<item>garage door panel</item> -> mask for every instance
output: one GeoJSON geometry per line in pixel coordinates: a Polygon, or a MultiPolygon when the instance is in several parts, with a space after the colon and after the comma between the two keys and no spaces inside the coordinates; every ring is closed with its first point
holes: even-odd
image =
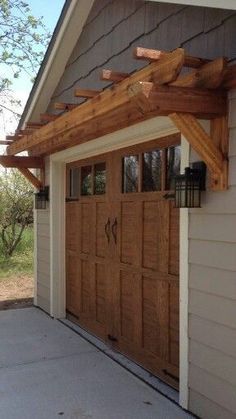
{"type": "Polygon", "coordinates": [[[107,295],[107,281],[106,268],[104,264],[96,264],[95,269],[95,296],[96,316],[96,320],[100,323],[105,325],[106,321],[106,309],[107,303],[106,305],[107,295]]]}
{"type": "Polygon", "coordinates": [[[140,202],[131,201],[127,202],[121,202],[120,213],[120,231],[121,251],[121,255],[120,259],[122,263],[137,266],[140,262],[140,247],[141,241],[140,226],[142,222],[140,211],[140,202]]]}
{"type": "Polygon", "coordinates": [[[91,269],[89,261],[83,260],[81,260],[80,264],[81,272],[80,270],[81,286],[81,311],[85,314],[89,315],[90,309],[90,297],[91,287],[90,283],[91,277],[91,273],[92,269],[91,269]]]}
{"type": "Polygon", "coordinates": [[[96,235],[95,239],[96,243],[96,256],[104,258],[107,256],[108,248],[108,243],[107,238],[105,234],[105,227],[107,224],[107,229],[111,227],[109,225],[110,221],[108,216],[109,215],[108,211],[107,204],[106,202],[97,202],[99,203],[95,203],[96,209],[96,235]]]}
{"type": "Polygon", "coordinates": [[[170,233],[169,254],[169,273],[175,275],[179,276],[179,210],[176,208],[174,208],[174,204],[170,203],[170,233]]]}
{"type": "Polygon", "coordinates": [[[78,196],[77,210],[67,203],[67,231],[67,248],[75,253],[67,259],[67,283],[74,311],[78,312],[79,324],[106,341],[110,341],[111,346],[133,359],[174,386],[178,387],[179,342],[179,210],[175,208],[172,201],[163,198],[171,182],[167,175],[168,151],[165,147],[161,151],[155,148],[144,156],[146,144],[123,151],[116,151],[100,157],[100,161],[107,162],[98,167],[96,158],[85,161],[79,167],[78,173],[82,173],[83,165],[90,168],[89,179],[90,188],[78,196]],[[96,173],[102,187],[96,188],[96,173]],[[146,157],[153,162],[147,167],[146,157]],[[76,261],[77,266],[71,266],[76,261]],[[155,159],[156,154],[161,158],[155,159]],[[78,280],[75,272],[78,271],[78,280]]]}
{"type": "Polygon", "coordinates": [[[66,293],[67,307],[69,311],[75,315],[76,315],[79,309],[79,294],[78,290],[79,284],[79,274],[77,257],[75,252],[71,251],[67,251],[66,254],[66,263],[68,267],[67,272],[66,293]]]}
{"type": "Polygon", "coordinates": [[[91,230],[92,226],[91,222],[92,218],[92,203],[82,203],[80,209],[80,225],[79,225],[81,233],[80,234],[80,238],[81,252],[87,254],[91,253],[91,230]]]}
{"type": "Polygon", "coordinates": [[[144,348],[148,351],[150,351],[164,359],[168,360],[169,354],[169,303],[168,305],[169,297],[169,288],[168,283],[143,277],[143,342],[144,348]]]}
{"type": "Polygon", "coordinates": [[[160,202],[144,202],[143,215],[143,267],[149,268],[161,272],[168,272],[169,250],[169,206],[168,202],[158,201],[160,202]]]}

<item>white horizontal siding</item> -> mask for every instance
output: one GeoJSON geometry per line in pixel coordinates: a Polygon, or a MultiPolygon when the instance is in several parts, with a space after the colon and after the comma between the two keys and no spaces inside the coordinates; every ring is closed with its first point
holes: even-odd
{"type": "Polygon", "coordinates": [[[236,385],[236,354],[231,357],[222,352],[211,347],[205,345],[191,339],[189,350],[189,359],[190,363],[198,367],[203,369],[213,375],[221,379],[226,381],[234,386],[236,385]]]}
{"type": "Polygon", "coordinates": [[[190,289],[189,302],[189,312],[204,318],[205,319],[211,320],[220,324],[228,326],[236,329],[236,304],[235,299],[228,299],[217,296],[203,292],[198,291],[190,289]]]}
{"type": "Polygon", "coordinates": [[[202,208],[190,211],[189,218],[189,390],[189,409],[204,419],[236,419],[236,281],[236,97],[235,93],[231,93],[229,124],[230,128],[229,161],[229,190],[222,192],[207,191],[203,193],[202,208]]]}
{"type": "Polygon", "coordinates": [[[208,398],[201,394],[193,390],[192,390],[190,394],[190,405],[192,406],[192,410],[201,418],[206,417],[206,411],[207,413],[207,419],[235,419],[235,414],[224,408],[217,403],[212,401],[208,398]]]}
{"type": "Polygon", "coordinates": [[[236,330],[228,327],[224,325],[218,323],[190,313],[189,320],[189,335],[190,339],[212,348],[218,350],[227,355],[231,358],[236,356],[236,330]]]}
{"type": "Polygon", "coordinates": [[[236,243],[229,243],[217,241],[210,241],[196,240],[192,238],[189,245],[189,262],[191,263],[198,264],[204,266],[234,271],[236,271],[236,243]]]}
{"type": "Polygon", "coordinates": [[[190,264],[190,275],[189,284],[190,288],[222,297],[231,299],[235,299],[236,293],[236,287],[235,272],[226,270],[209,267],[204,266],[200,265],[190,264]]]}
{"type": "Polygon", "coordinates": [[[223,214],[202,214],[200,212],[190,216],[189,237],[193,239],[224,242],[228,242],[235,243],[236,233],[236,214],[228,214],[227,217],[223,214]]]}
{"type": "MultiPolygon", "coordinates": [[[[210,374],[203,369],[195,366],[190,363],[189,370],[189,384],[191,388],[216,403],[228,410],[232,413],[236,414],[236,407],[235,386],[229,383],[221,378],[219,378],[214,375],[210,374]]],[[[209,418],[206,414],[202,417],[209,418]]],[[[224,418],[227,419],[227,417],[224,418]]]]}

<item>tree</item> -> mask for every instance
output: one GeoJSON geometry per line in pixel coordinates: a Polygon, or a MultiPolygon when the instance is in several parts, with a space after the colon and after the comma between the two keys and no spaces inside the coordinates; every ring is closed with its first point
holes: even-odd
{"type": "Polygon", "coordinates": [[[11,170],[7,175],[2,172],[0,175],[0,236],[2,244],[2,248],[5,256],[10,257],[20,242],[24,231],[27,226],[33,222],[33,189],[25,178],[16,170],[11,170]]]}
{"type": "Polygon", "coordinates": [[[21,72],[25,72],[31,78],[35,76],[40,64],[50,37],[48,32],[42,22],[42,17],[37,19],[33,16],[27,3],[20,0],[0,0],[0,112],[3,112],[4,109],[9,111],[18,117],[20,116],[16,109],[20,103],[12,96],[11,87],[14,79],[18,78],[21,72]]]}

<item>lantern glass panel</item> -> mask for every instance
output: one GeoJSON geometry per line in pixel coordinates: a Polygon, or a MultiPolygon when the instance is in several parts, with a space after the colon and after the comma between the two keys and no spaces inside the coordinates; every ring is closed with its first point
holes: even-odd
{"type": "Polygon", "coordinates": [[[178,208],[195,208],[200,207],[201,202],[200,200],[201,196],[200,179],[200,173],[196,171],[191,170],[190,168],[185,168],[185,174],[177,176],[175,180],[175,206],[178,208]]]}

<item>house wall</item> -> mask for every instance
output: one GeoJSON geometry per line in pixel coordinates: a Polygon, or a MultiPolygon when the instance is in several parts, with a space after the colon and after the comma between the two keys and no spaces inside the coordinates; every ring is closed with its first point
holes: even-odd
{"type": "MultiPolygon", "coordinates": [[[[189,218],[189,404],[190,410],[202,417],[209,419],[213,418],[228,419],[236,418],[236,369],[235,365],[236,349],[236,282],[235,278],[236,262],[236,150],[236,96],[232,96],[230,106],[231,115],[230,120],[231,133],[230,140],[230,189],[226,192],[205,192],[202,210],[191,211],[189,218]]],[[[182,46],[190,54],[208,58],[227,56],[231,60],[236,59],[236,12],[187,6],[152,3],[142,1],[110,0],[100,0],[95,3],[81,36],[71,56],[59,85],[55,91],[48,110],[53,112],[53,102],[79,103],[74,97],[74,89],[78,86],[82,88],[101,89],[109,84],[99,81],[100,71],[104,68],[110,68],[117,71],[131,72],[147,64],[132,59],[132,49],[136,46],[169,50],[182,46]]],[[[49,245],[49,212],[44,212],[38,219],[38,304],[49,312],[49,255],[46,251],[49,245]]]]}
{"type": "Polygon", "coordinates": [[[230,94],[230,115],[229,119],[230,135],[229,166],[229,189],[225,192],[207,192],[203,194],[203,204],[200,210],[191,210],[189,216],[189,386],[190,390],[189,409],[201,417],[209,419],[236,419],[236,277],[236,127],[236,90],[230,94]]]}
{"type": "MultiPolygon", "coordinates": [[[[47,312],[50,312],[50,217],[49,204],[46,210],[37,210],[36,221],[36,230],[37,252],[36,250],[37,263],[36,274],[37,282],[36,286],[37,290],[37,295],[36,297],[37,305],[47,312]]],[[[45,178],[46,184],[49,184],[49,159],[46,159],[45,172],[45,178]]]]}

